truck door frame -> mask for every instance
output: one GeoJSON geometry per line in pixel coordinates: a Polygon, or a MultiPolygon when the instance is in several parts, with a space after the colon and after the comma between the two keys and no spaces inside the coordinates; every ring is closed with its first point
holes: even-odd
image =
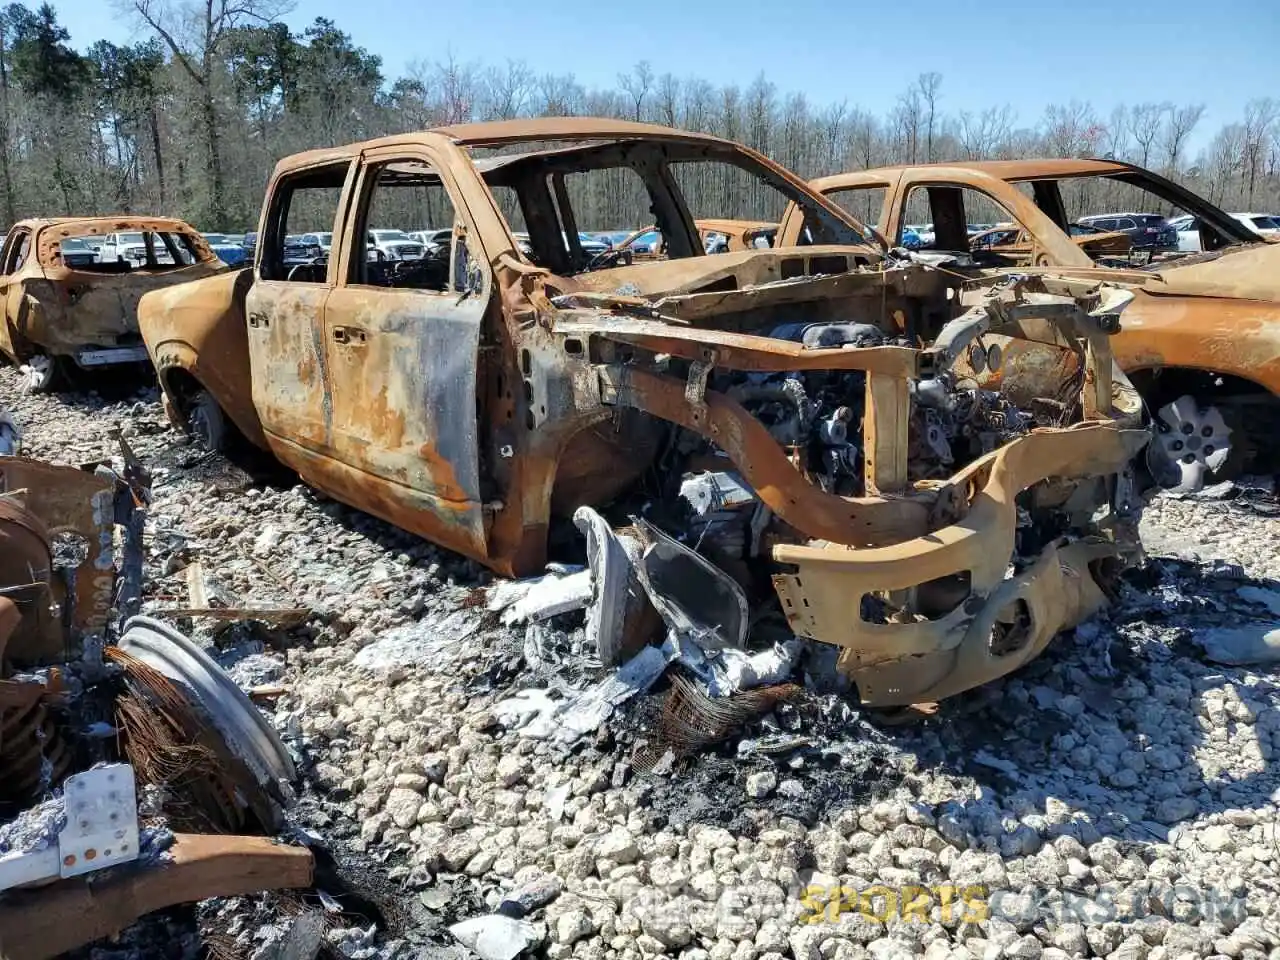
{"type": "Polygon", "coordinates": [[[483,505],[481,475],[480,358],[481,332],[497,286],[466,192],[453,174],[452,164],[471,161],[450,143],[438,145],[423,138],[370,147],[360,153],[346,221],[332,266],[334,285],[325,308],[323,341],[331,382],[332,461],[327,482],[338,497],[442,545],[479,559],[488,556],[488,519],[483,505]],[[376,185],[376,171],[396,161],[422,163],[438,176],[453,208],[454,232],[444,291],[378,286],[357,281],[358,257],[367,257],[368,207],[376,185]],[[467,243],[471,269],[459,288],[458,243],[467,243]]]}
{"type": "Polygon", "coordinates": [[[346,167],[332,226],[335,236],[344,229],[358,165],[356,154],[327,156],[307,164],[276,170],[269,185],[260,221],[253,265],[254,281],[246,295],[245,316],[250,362],[253,402],[272,453],[309,483],[324,488],[316,479],[324,473],[316,468],[331,453],[331,417],[330,388],[322,341],[325,304],[333,288],[336,267],[330,258],[323,281],[301,281],[263,275],[268,257],[282,251],[288,216],[284,192],[291,201],[296,181],[330,168],[346,167]]]}

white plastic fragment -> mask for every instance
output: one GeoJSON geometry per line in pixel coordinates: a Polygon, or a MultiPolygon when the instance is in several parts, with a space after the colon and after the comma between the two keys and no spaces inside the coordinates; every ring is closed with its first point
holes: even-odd
{"type": "Polygon", "coordinates": [[[583,570],[563,577],[548,575],[540,578],[520,597],[505,610],[502,618],[505,625],[548,619],[557,615],[586,607],[591,600],[592,594],[591,571],[583,570]]]}
{"type": "Polygon", "coordinates": [[[715,698],[765,685],[780,683],[788,679],[794,670],[803,647],[802,642],[793,640],[755,653],[749,653],[731,648],[720,651],[718,656],[707,660],[714,677],[708,687],[709,694],[715,698]]]}
{"type": "Polygon", "coordinates": [[[1280,661],[1280,622],[1248,624],[1238,627],[1218,627],[1197,632],[1194,639],[1203,648],[1208,659],[1224,665],[1239,665],[1272,663],[1280,661]]]}
{"type": "Polygon", "coordinates": [[[76,876],[137,859],[139,854],[139,834],[134,770],[129,764],[120,763],[101,766],[67,777],[60,802],[65,817],[54,842],[52,834],[38,844],[0,856],[0,890],[35,882],[76,876]]]}
{"type": "Polygon", "coordinates": [[[522,952],[541,943],[545,938],[545,929],[541,925],[498,914],[470,918],[450,926],[449,930],[456,940],[485,960],[512,960],[522,952]]]}
{"type": "Polygon", "coordinates": [[[586,538],[589,567],[592,577],[592,601],[588,610],[585,632],[589,648],[596,651],[602,664],[612,666],[620,660],[629,617],[638,613],[646,602],[636,569],[643,547],[636,538],[617,535],[603,517],[594,509],[584,506],[575,511],[573,518],[575,525],[586,538]]]}
{"type": "Polygon", "coordinates": [[[700,517],[714,510],[739,507],[756,501],[756,495],[737,473],[730,471],[708,471],[700,473],[686,475],[681,481],[680,496],[688,502],[700,517]]]}
{"type": "Polygon", "coordinates": [[[708,694],[713,697],[722,697],[763,685],[779,683],[788,679],[794,671],[804,646],[801,641],[794,640],[752,653],[732,648],[715,651],[705,651],[689,636],[670,629],[662,648],[668,660],[677,660],[703,682],[708,694]]]}
{"type": "Polygon", "coordinates": [[[526,737],[569,744],[598,729],[611,714],[614,708],[638,693],[648,690],[664,671],[668,661],[659,648],[648,646],[611,674],[585,690],[568,699],[557,701],[552,699],[546,690],[525,690],[494,705],[494,716],[509,729],[514,729],[526,737]]]}

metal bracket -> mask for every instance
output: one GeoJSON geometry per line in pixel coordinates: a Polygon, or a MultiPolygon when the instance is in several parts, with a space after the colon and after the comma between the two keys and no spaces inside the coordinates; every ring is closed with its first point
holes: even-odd
{"type": "Polygon", "coordinates": [[[63,788],[66,823],[54,842],[36,851],[21,851],[0,857],[0,891],[27,884],[77,876],[137,859],[139,843],[135,776],[132,766],[122,763],[99,767],[68,777],[63,788]]]}

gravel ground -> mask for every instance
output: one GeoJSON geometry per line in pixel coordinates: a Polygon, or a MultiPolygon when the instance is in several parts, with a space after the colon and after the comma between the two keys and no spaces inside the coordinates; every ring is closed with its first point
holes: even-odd
{"type": "MultiPolygon", "coordinates": [[[[503,909],[526,917],[532,948],[550,958],[732,960],[1101,956],[1129,960],[1211,956],[1280,957],[1276,750],[1280,745],[1280,684],[1267,668],[1222,667],[1205,659],[1199,641],[1219,628],[1279,617],[1280,521],[1251,509],[1248,501],[1156,500],[1142,521],[1150,562],[1127,575],[1117,604],[1015,676],[943,704],[937,715],[906,726],[878,726],[833,694],[785,705],[695,758],[650,770],[633,752],[653,720],[662,689],[632,702],[596,738],[571,749],[520,737],[495,723],[493,705],[519,687],[544,684],[549,676],[522,669],[520,640],[476,604],[476,588],[489,579],[477,566],[295,485],[261,485],[195,451],[166,425],[155,392],[20,397],[14,372],[2,370],[0,398],[25,425],[28,454],[73,464],[111,454],[108,431],[116,422],[154,472],[154,503],[149,519],[147,603],[185,601],[184,566],[199,559],[216,596],[257,604],[310,607],[315,614],[300,628],[188,625],[245,684],[279,682],[287,688],[270,715],[305,772],[295,826],[318,849],[320,894],[209,902],[189,917],[219,956],[280,956],[282,934],[299,915],[323,914],[321,938],[328,955],[354,957],[466,956],[446,930],[457,921],[503,909]],[[788,737],[806,745],[769,756],[754,747],[788,737]]],[[[140,926],[117,944],[86,953],[96,957],[154,955],[140,926]]],[[[198,938],[166,929],[164,956],[188,955],[198,938]]]]}

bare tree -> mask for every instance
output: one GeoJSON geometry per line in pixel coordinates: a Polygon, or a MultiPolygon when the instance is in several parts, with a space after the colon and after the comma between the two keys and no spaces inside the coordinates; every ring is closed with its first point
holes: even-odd
{"type": "Polygon", "coordinates": [[[629,95],[634,102],[634,120],[638,122],[642,119],[643,104],[653,84],[653,74],[651,66],[648,61],[639,61],[631,73],[619,73],[618,78],[619,86],[629,95]]]}
{"type": "Polygon", "coordinates": [[[1252,210],[1257,178],[1271,145],[1280,104],[1269,97],[1251,101],[1246,105],[1243,132],[1242,157],[1247,189],[1245,205],[1252,210]]]}
{"type": "Polygon", "coordinates": [[[289,0],[132,0],[132,8],[138,17],[165,42],[177,63],[199,90],[210,192],[208,216],[215,229],[228,227],[215,88],[220,55],[228,32],[250,22],[270,23],[292,8],[289,0]]]}
{"type": "Polygon", "coordinates": [[[987,108],[976,114],[966,111],[960,111],[958,125],[960,142],[965,159],[973,160],[984,159],[994,156],[999,145],[1007,140],[1012,122],[1012,109],[1006,105],[1000,108],[993,107],[987,108]]]}
{"type": "Polygon", "coordinates": [[[1167,113],[1162,137],[1163,149],[1163,169],[1168,174],[1173,174],[1178,171],[1182,158],[1182,154],[1187,141],[1202,118],[1205,108],[1205,104],[1194,104],[1172,109],[1167,113]]]}
{"type": "Polygon", "coordinates": [[[1153,148],[1164,126],[1166,115],[1172,111],[1172,104],[1166,103],[1144,103],[1135,105],[1129,113],[1129,129],[1138,148],[1138,161],[1141,166],[1149,168],[1153,148]]]}
{"type": "Polygon", "coordinates": [[[657,91],[657,102],[658,120],[666,126],[673,127],[677,126],[677,113],[681,87],[680,80],[668,72],[663,74],[658,78],[657,91]]]}
{"type": "Polygon", "coordinates": [[[923,103],[924,122],[926,134],[926,161],[932,163],[934,160],[934,137],[940,86],[942,81],[942,74],[935,72],[928,72],[920,75],[917,80],[920,99],[923,103]]]}
{"type": "Polygon", "coordinates": [[[922,109],[919,88],[914,85],[899,97],[891,116],[892,125],[897,143],[898,158],[908,163],[916,164],[918,157],[918,148],[922,109]]]}
{"type": "Polygon", "coordinates": [[[521,115],[526,109],[532,97],[535,84],[534,76],[525,62],[508,60],[504,68],[490,68],[485,75],[485,84],[487,88],[485,119],[512,119],[521,115]]]}
{"type": "Polygon", "coordinates": [[[1086,156],[1094,153],[1103,134],[1103,127],[1098,121],[1090,104],[1072,101],[1065,105],[1050,105],[1046,110],[1044,118],[1044,130],[1045,144],[1054,155],[1066,157],[1086,156]]]}

